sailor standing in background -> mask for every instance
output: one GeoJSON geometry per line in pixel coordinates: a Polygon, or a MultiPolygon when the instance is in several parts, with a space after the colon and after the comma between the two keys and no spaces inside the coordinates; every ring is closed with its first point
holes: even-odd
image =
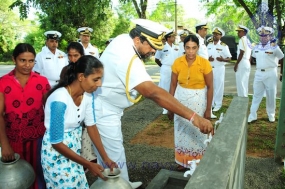
{"type": "Polygon", "coordinates": [[[79,35],[80,41],[79,43],[84,47],[84,54],[87,55],[91,55],[99,59],[99,53],[98,48],[94,47],[90,42],[91,33],[93,32],[93,29],[88,27],[80,27],[82,28],[78,28],[77,31],[79,32],[80,36],[79,35]]]}
{"type": "MultiPolygon", "coordinates": [[[[155,62],[159,65],[161,65],[160,72],[160,76],[159,87],[160,87],[164,89],[168,92],[169,92],[171,79],[171,74],[172,72],[171,67],[174,62],[177,57],[178,59],[178,46],[174,45],[176,35],[173,30],[168,31],[165,36],[166,42],[163,49],[161,50],[157,50],[155,56],[155,62]]],[[[167,110],[163,108],[163,114],[167,114],[167,110]]]]}
{"type": "Polygon", "coordinates": [[[247,97],[248,95],[248,84],[251,67],[250,61],[251,51],[251,44],[246,35],[249,31],[250,30],[246,27],[238,24],[238,28],[236,30],[238,33],[238,37],[240,38],[238,46],[237,55],[237,61],[234,67],[234,69],[236,77],[236,84],[237,92],[238,96],[243,97],[247,97]]]}
{"type": "Polygon", "coordinates": [[[179,43],[179,47],[178,56],[181,56],[185,54],[184,44],[184,40],[189,34],[190,33],[186,30],[182,30],[178,35],[180,36],[180,40],[181,40],[179,43]]]}
{"type": "Polygon", "coordinates": [[[248,118],[248,123],[257,120],[257,111],[264,94],[264,90],[266,93],[266,109],[269,121],[270,122],[275,122],[276,97],[277,89],[277,82],[278,76],[277,71],[278,63],[282,65],[284,54],[276,43],[270,41],[270,37],[274,32],[271,27],[266,27],[262,26],[256,30],[260,37],[260,43],[254,47],[252,56],[256,58],[256,70],[254,78],[253,87],[253,92],[254,92],[251,106],[250,110],[250,114],[248,118]]]}
{"type": "MultiPolygon", "coordinates": [[[[196,36],[198,37],[199,41],[199,49],[197,53],[200,56],[208,60],[209,59],[207,47],[205,43],[205,36],[206,38],[208,28],[207,23],[200,23],[195,26],[196,32],[196,36]]],[[[218,117],[216,116],[212,113],[212,111],[211,110],[211,118],[214,119],[218,117]]]]}
{"type": "Polygon", "coordinates": [[[35,64],[33,71],[47,78],[51,87],[52,87],[58,83],[60,79],[60,75],[62,68],[68,65],[68,59],[65,53],[64,52],[57,49],[58,45],[58,42],[61,36],[61,33],[57,31],[48,31],[43,34],[46,36],[46,43],[45,41],[46,46],[42,48],[42,51],[36,55],[35,64]]]}
{"type": "Polygon", "coordinates": [[[199,49],[197,53],[200,56],[208,60],[209,56],[208,58],[208,53],[207,48],[205,44],[205,38],[207,34],[207,30],[208,28],[207,23],[200,23],[195,26],[196,30],[196,36],[198,37],[199,41],[199,49]]]}
{"type": "Polygon", "coordinates": [[[213,78],[214,92],[212,104],[213,110],[214,112],[219,110],[222,106],[223,95],[224,91],[225,67],[225,63],[231,60],[231,55],[228,47],[225,43],[221,41],[221,37],[225,35],[225,33],[222,29],[218,27],[214,27],[213,34],[213,38],[209,40],[209,44],[207,46],[209,56],[209,60],[212,66],[213,74],[213,78]]]}

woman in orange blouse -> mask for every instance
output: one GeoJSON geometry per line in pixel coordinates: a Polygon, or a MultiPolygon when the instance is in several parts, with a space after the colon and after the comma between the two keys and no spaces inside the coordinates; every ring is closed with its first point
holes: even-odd
{"type": "MultiPolygon", "coordinates": [[[[213,94],[213,79],[212,68],[209,61],[197,55],[199,47],[199,39],[194,35],[188,35],[184,41],[185,55],[182,56],[176,59],[172,66],[172,72],[170,89],[170,93],[183,104],[205,118],[210,119],[213,94]]],[[[192,121],[187,120],[175,114],[174,117],[174,126],[175,148],[175,160],[178,165],[179,163],[178,170],[182,170],[187,167],[189,169],[188,161],[196,159],[201,159],[206,149],[204,142],[207,138],[206,134],[201,133],[199,129],[192,124],[192,121]]],[[[170,118],[173,118],[173,113],[169,112],[170,118]]]]}

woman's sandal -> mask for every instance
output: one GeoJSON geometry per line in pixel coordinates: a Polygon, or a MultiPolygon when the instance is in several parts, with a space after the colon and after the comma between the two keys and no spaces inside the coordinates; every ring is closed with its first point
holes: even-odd
{"type": "Polygon", "coordinates": [[[182,172],[187,171],[187,168],[180,165],[178,165],[176,169],[176,171],[182,172]]]}

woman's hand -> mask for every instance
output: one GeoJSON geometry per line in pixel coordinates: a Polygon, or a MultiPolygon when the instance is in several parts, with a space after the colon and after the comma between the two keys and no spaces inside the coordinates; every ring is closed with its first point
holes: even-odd
{"type": "Polygon", "coordinates": [[[174,113],[168,110],[167,117],[168,115],[169,120],[173,121],[174,115],[174,113]]]}
{"type": "Polygon", "coordinates": [[[236,63],[234,67],[234,71],[237,72],[238,68],[238,64],[236,63]]]}
{"type": "Polygon", "coordinates": [[[102,173],[104,170],[104,168],[100,165],[96,163],[90,162],[89,162],[88,166],[86,168],[95,176],[97,176],[104,180],[106,180],[106,179],[102,173]]]}
{"type": "Polygon", "coordinates": [[[115,163],[117,162],[112,161],[109,157],[103,160],[106,166],[107,165],[110,169],[112,172],[113,168],[117,168],[119,166],[115,163]]]}
{"type": "Polygon", "coordinates": [[[2,155],[1,160],[4,162],[6,162],[15,160],[15,153],[11,147],[10,144],[5,144],[7,145],[2,144],[1,149],[1,157],[2,155]]]}
{"type": "Polygon", "coordinates": [[[210,120],[211,118],[211,109],[207,110],[206,110],[204,114],[204,118],[210,120]]]}

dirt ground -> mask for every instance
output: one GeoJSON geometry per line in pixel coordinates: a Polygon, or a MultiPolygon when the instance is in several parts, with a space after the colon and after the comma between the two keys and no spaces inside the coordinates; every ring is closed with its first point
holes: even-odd
{"type": "MultiPolygon", "coordinates": [[[[248,127],[247,150],[247,156],[252,157],[270,158],[274,157],[274,148],[276,133],[276,128],[278,120],[275,121],[275,123],[270,123],[268,120],[265,107],[265,100],[263,99],[258,112],[258,118],[259,118],[256,122],[250,123],[248,127]]],[[[167,115],[159,115],[154,121],[150,123],[147,127],[132,138],[131,144],[144,144],[154,146],[164,147],[174,149],[174,133],[173,122],[168,119],[167,115]]],[[[227,109],[232,99],[232,96],[224,96],[223,105],[220,111],[215,114],[219,117],[221,112],[226,112],[227,109]]],[[[279,100],[277,101],[276,116],[277,118],[279,111],[279,100]]],[[[211,121],[214,126],[216,119],[212,119],[211,121]]]]}

